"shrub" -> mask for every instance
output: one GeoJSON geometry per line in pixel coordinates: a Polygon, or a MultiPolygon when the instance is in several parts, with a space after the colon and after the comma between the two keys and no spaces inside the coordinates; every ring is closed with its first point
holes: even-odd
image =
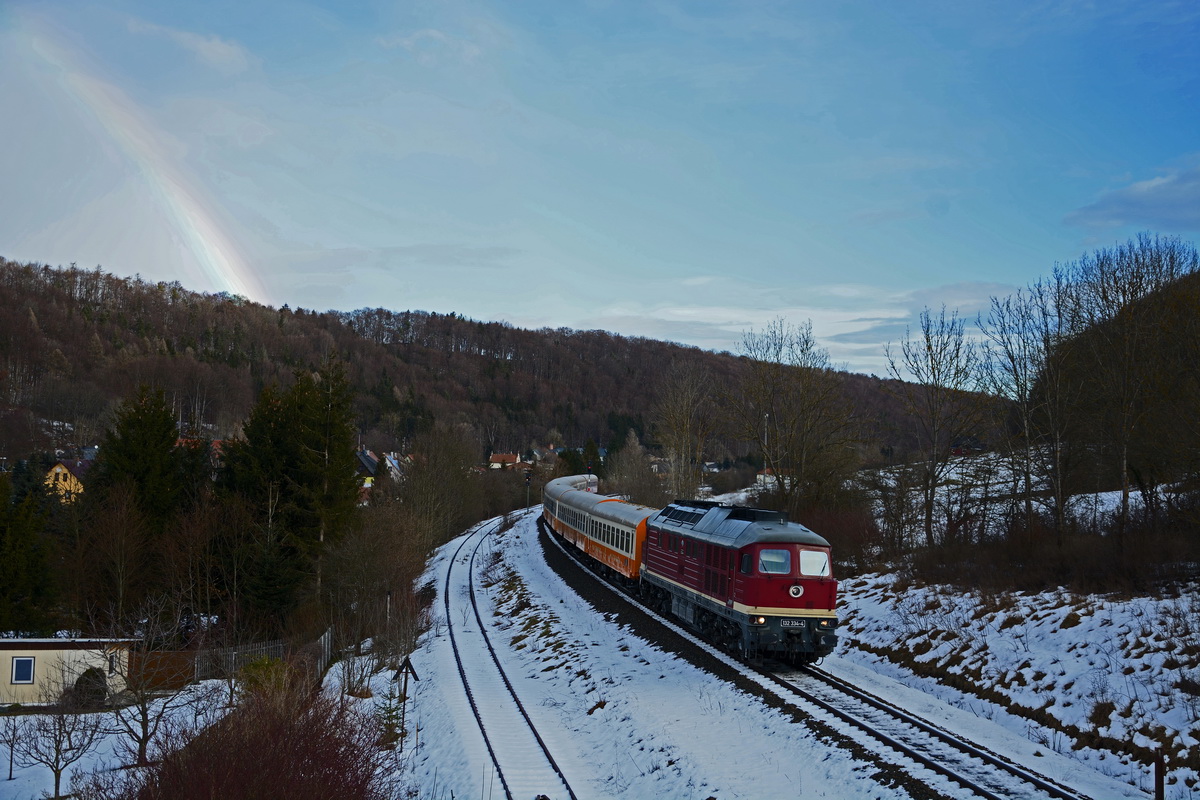
{"type": "Polygon", "coordinates": [[[113,773],[94,775],[86,785],[76,789],[81,800],[245,800],[283,796],[292,800],[326,800],[330,798],[359,798],[381,800],[389,796],[378,775],[381,753],[376,746],[378,728],[352,705],[326,694],[311,694],[290,688],[282,693],[255,693],[230,714],[166,756],[150,769],[113,777],[113,773]]]}

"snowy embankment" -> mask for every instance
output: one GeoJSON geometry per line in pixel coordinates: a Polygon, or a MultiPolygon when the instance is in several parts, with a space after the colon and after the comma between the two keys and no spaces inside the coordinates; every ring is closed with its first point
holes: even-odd
{"type": "Polygon", "coordinates": [[[1175,597],[1156,599],[1076,596],[1063,592],[984,595],[935,586],[916,587],[887,575],[870,575],[844,581],[841,587],[841,642],[835,659],[865,667],[1026,736],[1045,752],[1065,753],[1100,772],[1151,790],[1153,753],[1164,746],[1169,762],[1167,797],[1192,797],[1200,754],[1200,686],[1196,655],[1200,653],[1200,598],[1193,587],[1175,597]]]}

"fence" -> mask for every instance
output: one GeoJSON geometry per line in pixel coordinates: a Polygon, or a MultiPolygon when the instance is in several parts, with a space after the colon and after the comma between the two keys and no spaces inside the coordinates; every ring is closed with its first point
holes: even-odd
{"type": "Polygon", "coordinates": [[[267,657],[283,660],[289,651],[284,639],[236,646],[197,651],[195,661],[195,681],[230,678],[248,664],[261,658],[267,657]]]}
{"type": "Polygon", "coordinates": [[[332,629],[327,629],[317,640],[298,646],[285,640],[274,640],[227,647],[202,650],[135,652],[132,657],[131,671],[158,689],[177,691],[189,683],[212,679],[227,679],[233,677],[246,665],[264,657],[295,661],[308,672],[309,678],[314,682],[318,682],[332,659],[332,629]]]}

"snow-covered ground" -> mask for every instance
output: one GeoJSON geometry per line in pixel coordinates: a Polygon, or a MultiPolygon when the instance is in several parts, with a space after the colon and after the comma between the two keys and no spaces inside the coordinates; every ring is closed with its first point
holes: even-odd
{"type": "MultiPolygon", "coordinates": [[[[587,605],[545,563],[532,516],[527,517],[494,541],[511,573],[485,600],[502,662],[579,797],[644,797],[751,798],[766,797],[907,798],[903,789],[882,784],[871,778],[877,768],[819,739],[809,728],[750,695],[637,636],[587,605]]],[[[417,726],[404,754],[396,754],[395,767],[424,798],[487,797],[495,780],[455,668],[443,618],[425,635],[411,660],[421,680],[410,685],[409,720],[417,726]]],[[[874,693],[900,703],[940,725],[962,732],[978,743],[1098,798],[1141,797],[1142,793],[1044,745],[1038,745],[984,715],[959,709],[872,668],[895,671],[844,648],[846,655],[830,659],[827,667],[874,693]]],[[[429,578],[444,574],[446,547],[431,562],[429,578]]],[[[380,674],[374,684],[376,697],[387,694],[389,675],[380,674]]],[[[865,612],[856,604],[856,619],[865,619],[865,612]]]]}
{"type": "Polygon", "coordinates": [[[885,675],[958,708],[987,719],[1038,744],[1040,753],[1058,752],[1099,771],[1147,790],[1153,788],[1152,753],[1166,744],[1171,766],[1167,797],[1193,797],[1200,703],[1195,665],[1200,648],[1200,597],[1193,586],[1173,598],[1110,598],[1057,592],[984,596],[936,586],[905,586],[889,575],[869,575],[842,582],[842,641],[833,665],[851,665],[885,675]],[[1115,756],[1106,748],[1105,738],[1140,748],[1142,757],[1115,756]]]}
{"type": "MultiPolygon", "coordinates": [[[[129,741],[107,711],[95,716],[102,721],[104,729],[94,748],[65,769],[61,783],[61,790],[64,795],[70,791],[72,777],[98,770],[117,769],[130,762],[126,750],[129,741]]],[[[177,704],[166,711],[164,728],[174,725],[185,725],[195,728],[201,728],[220,718],[227,710],[228,686],[223,681],[206,681],[189,688],[190,701],[184,704],[177,704]]],[[[7,745],[0,745],[0,800],[29,800],[52,796],[54,785],[52,772],[46,766],[14,764],[13,780],[8,781],[9,751],[7,745]]],[[[14,718],[20,720],[31,720],[33,715],[14,718]]],[[[6,718],[0,718],[1,731],[6,718]]]]}

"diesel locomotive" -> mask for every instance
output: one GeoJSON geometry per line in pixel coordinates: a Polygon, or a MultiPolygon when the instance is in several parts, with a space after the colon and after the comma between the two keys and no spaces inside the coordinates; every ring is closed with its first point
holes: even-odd
{"type": "Polygon", "coordinates": [[[677,500],[661,510],[633,504],[619,498],[598,494],[595,475],[578,475],[551,480],[544,489],[543,518],[554,533],[582,552],[603,575],[661,613],[669,615],[718,646],[744,658],[773,658],[795,664],[812,662],[833,651],[836,644],[836,581],[833,577],[829,542],[804,526],[788,520],[786,513],[701,500],[677,500]]]}

